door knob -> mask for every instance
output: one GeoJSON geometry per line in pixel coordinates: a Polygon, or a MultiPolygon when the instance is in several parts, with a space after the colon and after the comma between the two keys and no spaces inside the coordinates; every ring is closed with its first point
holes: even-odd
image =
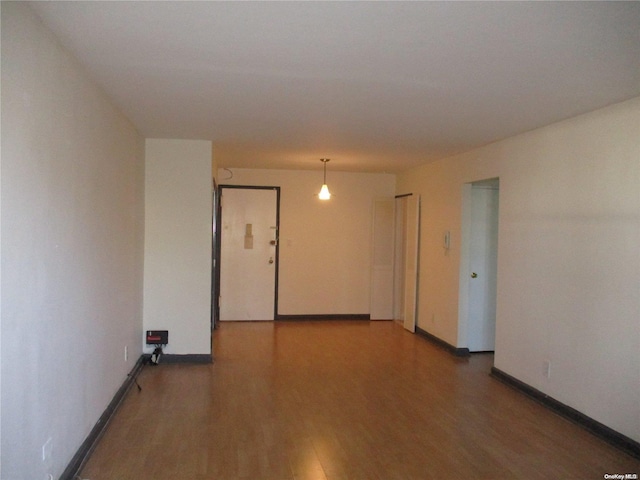
{"type": "Polygon", "coordinates": [[[476,272],[472,272],[471,274],[471,278],[477,278],[478,276],[476,272]]]}
{"type": "Polygon", "coordinates": [[[273,264],[274,262],[273,256],[272,258],[271,256],[268,262],[269,264],[273,264]]]}

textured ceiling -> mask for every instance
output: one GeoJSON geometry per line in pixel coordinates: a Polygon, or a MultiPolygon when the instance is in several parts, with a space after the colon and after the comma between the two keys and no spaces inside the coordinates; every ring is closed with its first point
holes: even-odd
{"type": "Polygon", "coordinates": [[[214,152],[221,167],[274,168],[321,168],[319,158],[330,157],[333,170],[381,172],[395,172],[485,144],[640,95],[640,2],[145,2],[33,2],[32,7],[146,138],[204,139],[214,141],[214,152]]]}

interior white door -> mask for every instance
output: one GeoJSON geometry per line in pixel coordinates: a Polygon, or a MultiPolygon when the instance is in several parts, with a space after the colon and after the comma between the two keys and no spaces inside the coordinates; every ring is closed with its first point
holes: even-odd
{"type": "Polygon", "coordinates": [[[403,324],[405,329],[415,333],[417,315],[418,301],[417,303],[419,264],[419,242],[420,220],[420,198],[417,194],[407,197],[406,206],[406,216],[405,257],[406,261],[405,268],[405,272],[404,313],[404,319],[403,324]]]}
{"type": "Polygon", "coordinates": [[[277,189],[239,188],[227,188],[222,189],[221,209],[220,260],[220,321],[265,320],[274,320],[275,311],[277,246],[277,189]]]}
{"type": "Polygon", "coordinates": [[[471,192],[471,223],[469,252],[470,266],[469,284],[468,347],[470,352],[495,351],[496,288],[497,280],[498,205],[499,193],[497,187],[473,186],[471,192]]]}

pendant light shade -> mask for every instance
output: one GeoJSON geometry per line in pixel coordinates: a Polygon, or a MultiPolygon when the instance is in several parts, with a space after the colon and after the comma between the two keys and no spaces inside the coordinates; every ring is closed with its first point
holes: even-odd
{"type": "Polygon", "coordinates": [[[324,179],[323,184],[320,191],[318,195],[318,198],[322,200],[328,200],[331,198],[331,194],[329,191],[326,181],[326,164],[331,160],[329,159],[320,159],[321,163],[322,161],[324,165],[324,179]]]}
{"type": "Polygon", "coordinates": [[[323,184],[321,190],[318,195],[319,199],[323,200],[327,200],[331,198],[331,194],[326,184],[323,184]]]}

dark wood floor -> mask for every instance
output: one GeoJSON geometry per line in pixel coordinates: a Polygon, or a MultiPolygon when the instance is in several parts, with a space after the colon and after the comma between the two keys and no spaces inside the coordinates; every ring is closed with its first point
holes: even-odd
{"type": "Polygon", "coordinates": [[[640,461],[618,450],[488,375],[494,358],[487,353],[464,359],[456,358],[422,338],[409,333],[393,322],[328,322],[224,323],[214,336],[215,361],[213,365],[164,365],[145,367],[138,379],[143,390],[132,389],[80,476],[92,480],[215,480],[238,479],[272,480],[553,479],[603,479],[605,474],[640,473],[640,461]]]}

